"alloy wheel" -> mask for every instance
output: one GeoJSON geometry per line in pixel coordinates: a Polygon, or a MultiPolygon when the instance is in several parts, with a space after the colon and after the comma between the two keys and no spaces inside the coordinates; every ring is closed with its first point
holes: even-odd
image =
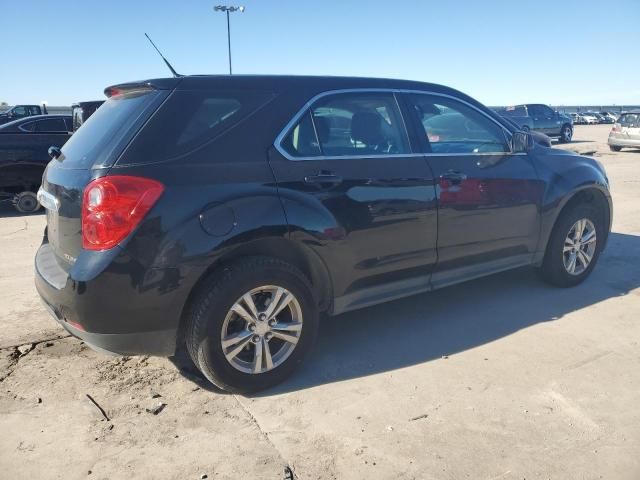
{"type": "Polygon", "coordinates": [[[579,275],[587,269],[593,259],[596,249],[596,231],[595,226],[592,221],[587,218],[583,218],[574,223],[564,241],[563,254],[564,267],[569,274],[574,275],[579,275]]]}
{"type": "Polygon", "coordinates": [[[227,360],[234,368],[245,373],[258,374],[270,371],[282,364],[293,352],[300,338],[303,324],[302,310],[299,302],[291,292],[281,287],[273,285],[266,285],[251,290],[237,299],[227,314],[222,327],[221,342],[223,352],[227,360]]]}

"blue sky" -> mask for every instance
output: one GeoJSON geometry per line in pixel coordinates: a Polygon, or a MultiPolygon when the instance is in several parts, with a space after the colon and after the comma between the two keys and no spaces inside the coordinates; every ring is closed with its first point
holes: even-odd
{"type": "MultiPolygon", "coordinates": [[[[640,0],[470,1],[376,1],[343,1],[243,0],[246,12],[232,14],[232,37],[234,73],[324,74],[405,78],[444,84],[460,89],[488,105],[536,102],[558,105],[581,104],[640,104],[640,64],[637,60],[640,37],[640,0]]],[[[227,72],[226,27],[224,14],[212,12],[217,0],[111,0],[105,3],[92,0],[0,0],[0,100],[12,104],[48,101],[50,105],[67,105],[75,101],[102,98],[103,87],[120,82],[168,75],[168,71],[142,34],[148,32],[177,70],[183,74],[227,72]]]]}

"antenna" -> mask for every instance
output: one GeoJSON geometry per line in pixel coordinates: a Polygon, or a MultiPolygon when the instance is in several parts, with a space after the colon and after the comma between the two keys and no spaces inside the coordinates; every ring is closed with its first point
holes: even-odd
{"type": "Polygon", "coordinates": [[[161,57],[165,63],[172,73],[174,77],[182,77],[182,75],[177,73],[170,63],[169,62],[162,54],[155,44],[151,39],[147,33],[144,33],[144,34],[154,48],[161,57]]]}

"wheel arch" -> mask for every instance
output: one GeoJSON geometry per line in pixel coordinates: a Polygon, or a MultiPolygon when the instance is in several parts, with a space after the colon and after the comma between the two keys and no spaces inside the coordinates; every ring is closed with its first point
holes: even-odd
{"type": "Polygon", "coordinates": [[[543,260],[554,228],[564,212],[576,205],[586,203],[595,205],[600,209],[603,215],[603,221],[606,228],[604,242],[602,248],[604,249],[606,245],[611,227],[612,217],[612,205],[610,196],[607,191],[597,184],[589,184],[577,189],[570,194],[561,199],[554,210],[555,214],[551,220],[547,222],[546,229],[544,225],[540,245],[544,248],[540,248],[535,264],[541,264],[543,260]]]}
{"type": "Polygon", "coordinates": [[[312,291],[320,312],[330,310],[333,298],[333,292],[330,274],[322,259],[311,249],[300,243],[281,237],[265,237],[240,244],[224,252],[211,263],[195,282],[186,298],[180,317],[177,339],[181,344],[188,313],[189,307],[202,287],[213,274],[240,259],[249,256],[266,256],[280,259],[298,268],[308,279],[312,287],[312,291]]]}

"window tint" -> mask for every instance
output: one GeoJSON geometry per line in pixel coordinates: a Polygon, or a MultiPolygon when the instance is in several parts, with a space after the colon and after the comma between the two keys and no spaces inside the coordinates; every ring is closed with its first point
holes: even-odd
{"type": "Polygon", "coordinates": [[[508,117],[527,117],[527,112],[524,106],[509,106],[502,109],[497,110],[499,114],[508,117]]]}
{"type": "Polygon", "coordinates": [[[293,157],[307,157],[320,156],[321,152],[315,131],[310,112],[307,112],[301,119],[298,124],[294,127],[283,141],[281,145],[283,149],[293,157]]]}
{"type": "MultiPolygon", "coordinates": [[[[127,152],[125,162],[140,163],[157,162],[189,153],[203,146],[236,125],[264,105],[275,96],[271,93],[248,91],[184,91],[176,90],[172,94],[145,126],[127,152]]],[[[102,106],[87,122],[103,111],[102,106]]]]}
{"type": "Polygon", "coordinates": [[[13,110],[14,115],[21,116],[25,116],[26,114],[26,108],[21,106],[22,107],[15,107],[13,110]]]}
{"type": "Polygon", "coordinates": [[[62,148],[63,156],[61,160],[64,166],[68,168],[89,168],[95,165],[110,165],[114,160],[115,152],[121,148],[123,144],[135,134],[140,123],[145,120],[165,96],[167,92],[152,90],[140,90],[115,96],[110,98],[83,124],[82,128],[74,133],[62,148]]]}
{"type": "Polygon", "coordinates": [[[40,107],[36,106],[31,106],[30,108],[29,106],[30,115],[40,115],[41,113],[40,107]]]}
{"type": "Polygon", "coordinates": [[[401,116],[392,93],[346,93],[333,95],[320,99],[312,108],[313,121],[323,156],[364,156],[387,155],[410,153],[409,147],[401,116]]]}
{"type": "Polygon", "coordinates": [[[33,132],[35,131],[36,123],[35,121],[30,121],[32,122],[27,122],[19,126],[20,130],[31,132],[33,132]]]}
{"type": "Polygon", "coordinates": [[[54,118],[52,119],[47,119],[39,120],[36,122],[36,132],[68,132],[63,118],[54,118]]]}
{"type": "Polygon", "coordinates": [[[625,114],[621,115],[617,122],[621,124],[621,126],[635,128],[640,128],[640,113],[638,114],[625,114]]]}
{"type": "Polygon", "coordinates": [[[541,118],[552,118],[554,111],[545,105],[531,105],[527,108],[529,108],[529,112],[531,116],[541,118]]]}
{"type": "Polygon", "coordinates": [[[414,94],[409,96],[409,100],[423,128],[429,144],[431,153],[502,153],[510,151],[506,141],[503,128],[476,110],[453,99],[425,94],[414,94]]]}

